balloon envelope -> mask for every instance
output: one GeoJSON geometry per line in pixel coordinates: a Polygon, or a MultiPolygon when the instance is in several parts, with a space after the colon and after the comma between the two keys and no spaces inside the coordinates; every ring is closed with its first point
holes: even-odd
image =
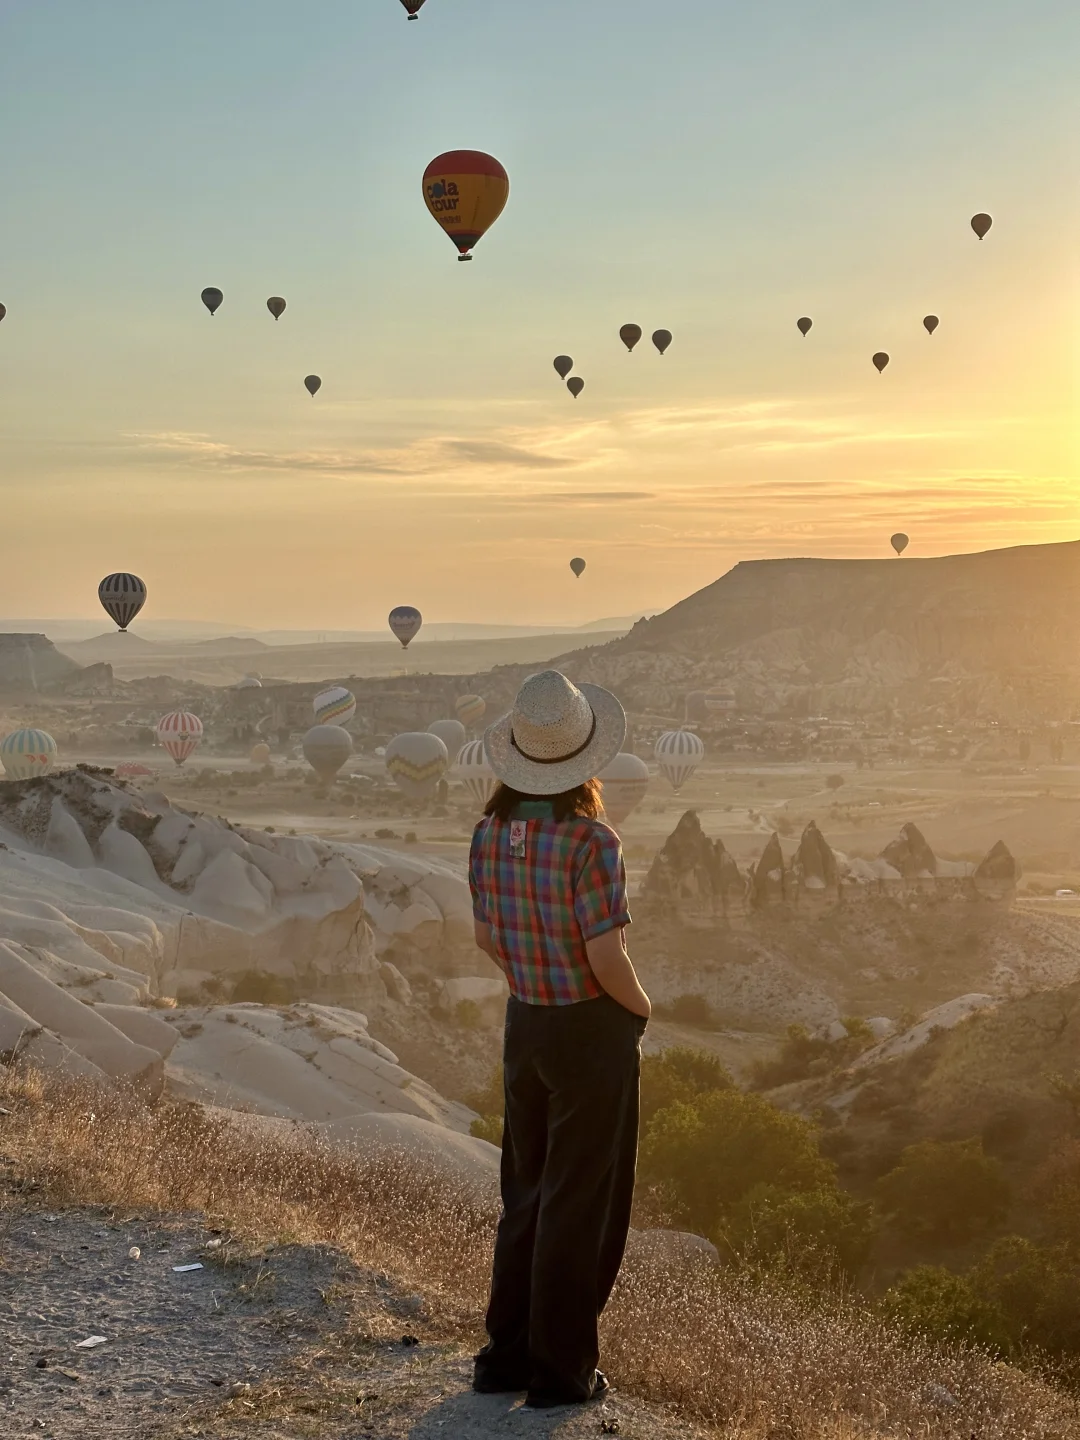
{"type": "Polygon", "coordinates": [[[992,218],[989,214],[984,213],[980,213],[973,216],[970,223],[973,230],[980,240],[988,233],[993,223],[992,218]]]}
{"type": "Polygon", "coordinates": [[[877,352],[872,358],[872,362],[880,374],[884,370],[889,363],[890,356],[885,352],[877,352]]]}
{"type": "Polygon", "coordinates": [[[621,339],[627,348],[631,352],[642,337],[642,331],[640,326],[633,324],[626,324],[621,327],[619,333],[621,339]]]}
{"type": "Polygon", "coordinates": [[[693,774],[705,753],[704,744],[696,733],[686,730],[664,732],[657,740],[654,753],[660,769],[677,793],[688,778],[693,774]]]}
{"type": "Polygon", "coordinates": [[[441,740],[446,747],[449,757],[456,757],[466,742],[467,736],[465,725],[458,719],[447,718],[435,721],[428,728],[428,732],[441,740]]]}
{"type": "Polygon", "coordinates": [[[264,742],[260,742],[253,746],[250,753],[250,758],[252,762],[258,765],[264,765],[270,762],[271,752],[269,745],[264,742]]]}
{"type": "Polygon", "coordinates": [[[313,699],[313,710],[317,724],[343,726],[349,723],[355,716],[357,705],[356,699],[352,692],[342,686],[334,686],[321,691],[313,699]]]}
{"type": "Polygon", "coordinates": [[[805,338],[812,327],[814,321],[809,317],[802,317],[797,322],[797,327],[805,338]]]}
{"type": "Polygon", "coordinates": [[[497,783],[497,779],[487,760],[483,739],[477,739],[467,743],[460,751],[453,769],[453,777],[461,782],[481,807],[485,805],[493,792],[497,783]]]}
{"type": "Polygon", "coordinates": [[[562,355],[556,357],[553,363],[556,371],[562,379],[566,379],[573,367],[573,361],[571,357],[562,355]]]}
{"type": "Polygon", "coordinates": [[[33,728],[23,728],[6,735],[0,743],[0,758],[5,774],[12,780],[22,780],[50,773],[58,754],[56,741],[46,732],[33,728]]]}
{"type": "Polygon", "coordinates": [[[928,315],[923,319],[923,324],[928,333],[932,335],[940,323],[939,318],[935,315],[928,315]]]}
{"type": "Polygon", "coordinates": [[[458,697],[455,703],[455,713],[463,725],[470,728],[478,725],[482,720],[486,712],[486,701],[480,696],[473,694],[458,697]]]}
{"type": "Polygon", "coordinates": [[[566,383],[569,391],[576,400],[585,387],[585,381],[579,377],[570,377],[566,383]]]}
{"type": "Polygon", "coordinates": [[[579,557],[575,557],[570,562],[570,567],[575,576],[579,578],[586,568],[586,561],[579,557]]]}
{"type": "Polygon", "coordinates": [[[670,331],[662,329],[654,332],[652,338],[653,344],[662,356],[672,342],[672,335],[670,331]]]}
{"type": "Polygon", "coordinates": [[[415,21],[418,17],[418,13],[426,0],[400,0],[406,10],[410,21],[415,21]]]}
{"type": "Polygon", "coordinates": [[[209,311],[212,317],[223,302],[223,292],[219,289],[215,287],[208,287],[201,292],[201,298],[203,303],[209,311]]]}
{"type": "Polygon", "coordinates": [[[310,395],[314,398],[322,384],[321,378],[316,375],[309,375],[304,379],[304,384],[310,395]]]}
{"type": "Polygon", "coordinates": [[[157,724],[157,739],[171,756],[178,767],[182,766],[199,745],[203,736],[204,730],[201,720],[190,712],[176,711],[162,717],[157,724]]]}
{"type": "Polygon", "coordinates": [[[277,321],[287,308],[285,299],[280,297],[270,297],[267,301],[267,308],[277,321]]]}
{"type": "Polygon", "coordinates": [[[908,546],[909,542],[909,536],[901,532],[892,535],[890,542],[897,555],[901,555],[908,546]]]}
{"type": "Polygon", "coordinates": [[[444,153],[430,163],[423,176],[423,193],[429,212],[457,247],[460,260],[471,259],[470,252],[501,214],[506,205],[509,193],[509,181],[505,169],[494,157],[478,151],[461,150],[444,153]]]}
{"type": "Polygon", "coordinates": [[[125,633],[128,627],[142,609],[147,597],[146,585],[139,577],[127,572],[119,572],[103,578],[98,587],[99,600],[106,612],[117,625],[121,633],[125,633]]]}
{"type": "Polygon", "coordinates": [[[413,606],[400,606],[390,612],[388,623],[392,632],[401,643],[403,648],[407,649],[409,644],[421,628],[423,622],[421,612],[413,606]]]}
{"type": "Polygon", "coordinates": [[[351,755],[353,749],[351,736],[341,726],[321,724],[315,726],[304,735],[302,747],[305,758],[319,777],[326,783],[331,782],[351,755]]]}
{"type": "Polygon", "coordinates": [[[1,322],[6,315],[6,306],[0,303],[0,320],[1,322]]]}
{"type": "Polygon", "coordinates": [[[602,799],[605,814],[612,823],[620,825],[643,800],[649,783],[649,772],[647,764],[637,756],[626,752],[620,752],[596,777],[603,783],[602,799]]]}
{"type": "Polygon", "coordinates": [[[449,767],[449,754],[443,741],[436,735],[429,732],[407,732],[396,737],[386,746],[385,759],[387,770],[405,795],[410,799],[421,800],[430,798],[449,767]]]}

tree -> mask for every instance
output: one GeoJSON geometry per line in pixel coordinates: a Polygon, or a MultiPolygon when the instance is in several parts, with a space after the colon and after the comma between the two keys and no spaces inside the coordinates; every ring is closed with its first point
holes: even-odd
{"type": "Polygon", "coordinates": [[[1008,1208],[1009,1190],[1000,1162],[984,1153],[980,1139],[951,1142],[923,1141],[904,1149],[897,1167],[878,1181],[878,1193],[883,1209],[908,1233],[926,1235],[949,1242],[964,1242],[980,1229],[1002,1219],[1008,1208]]]}
{"type": "Polygon", "coordinates": [[[734,1082],[719,1058],[709,1052],[689,1047],[672,1047],[658,1055],[644,1057],[641,1066],[641,1122],[643,1127],[661,1110],[675,1103],[687,1103],[709,1093],[733,1088],[734,1082]]]}
{"type": "Polygon", "coordinates": [[[845,783],[845,778],[842,774],[836,773],[832,773],[826,779],[826,785],[828,789],[835,791],[842,787],[845,783]]]}
{"type": "Polygon", "coordinates": [[[658,1111],[647,1125],[641,1149],[640,1166],[643,1182],[661,1187],[670,1195],[681,1222],[703,1235],[722,1233],[724,1222],[755,1186],[767,1185],[788,1193],[834,1187],[834,1167],[819,1154],[816,1127],[799,1116],[778,1110],[760,1096],[732,1089],[713,1090],[690,1102],[677,1102],[658,1111]]]}
{"type": "Polygon", "coordinates": [[[761,1185],[748,1192],[734,1208],[723,1233],[732,1249],[745,1259],[756,1259],[772,1266],[779,1259],[803,1273],[829,1272],[837,1267],[852,1278],[863,1266],[877,1229],[872,1205],[857,1199],[833,1184],[806,1191],[784,1190],[772,1185],[761,1185]]]}
{"type": "Polygon", "coordinates": [[[886,1319],[908,1330],[937,1340],[972,1343],[1000,1352],[1008,1349],[1010,1340],[1005,1319],[998,1308],[980,1297],[969,1279],[940,1266],[920,1265],[906,1272],[884,1296],[880,1307],[886,1319]]]}

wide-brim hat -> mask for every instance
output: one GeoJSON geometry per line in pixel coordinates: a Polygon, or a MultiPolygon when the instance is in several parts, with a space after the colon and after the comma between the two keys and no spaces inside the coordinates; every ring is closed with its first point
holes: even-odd
{"type": "Polygon", "coordinates": [[[585,683],[578,686],[558,671],[547,670],[528,677],[519,690],[512,711],[488,728],[484,737],[485,754],[496,776],[513,789],[529,795],[554,795],[573,789],[596,776],[619,753],[626,735],[627,721],[622,705],[613,694],[599,686],[585,683]]]}

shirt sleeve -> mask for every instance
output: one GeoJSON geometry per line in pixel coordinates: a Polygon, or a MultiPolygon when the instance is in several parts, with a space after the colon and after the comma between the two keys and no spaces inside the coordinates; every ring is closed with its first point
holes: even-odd
{"type": "Polygon", "coordinates": [[[470,849],[469,874],[469,882],[472,898],[474,919],[478,922],[484,924],[491,924],[483,905],[482,894],[480,886],[480,876],[481,868],[480,859],[481,837],[481,826],[477,826],[473,833],[470,849]]]}
{"type": "Polygon", "coordinates": [[[613,929],[631,924],[621,842],[612,830],[598,826],[583,847],[575,890],[574,909],[584,940],[593,939],[613,929]]]}

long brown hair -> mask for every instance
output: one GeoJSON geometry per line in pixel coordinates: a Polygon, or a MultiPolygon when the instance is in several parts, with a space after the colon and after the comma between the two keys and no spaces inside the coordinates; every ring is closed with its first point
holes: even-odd
{"type": "Polygon", "coordinates": [[[574,788],[556,795],[546,796],[536,796],[520,792],[500,782],[485,807],[484,814],[505,821],[510,819],[515,808],[522,802],[533,800],[543,800],[552,803],[555,821],[563,821],[576,817],[594,820],[599,818],[603,808],[602,797],[602,782],[593,778],[574,788]]]}

